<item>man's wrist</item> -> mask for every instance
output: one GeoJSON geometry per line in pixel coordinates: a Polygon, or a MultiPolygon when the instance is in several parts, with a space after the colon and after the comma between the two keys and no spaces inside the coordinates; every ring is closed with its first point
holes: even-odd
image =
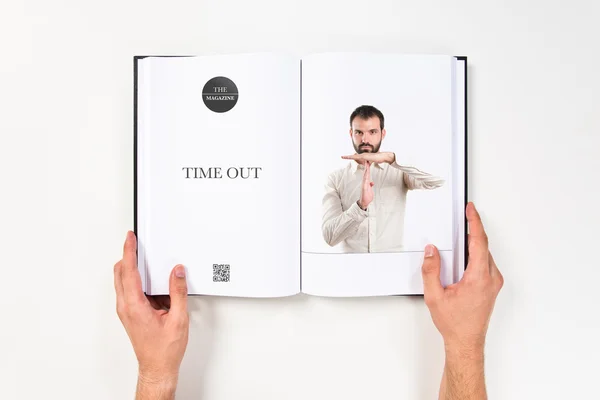
{"type": "Polygon", "coordinates": [[[484,363],[484,355],[483,346],[476,345],[474,346],[468,345],[446,344],[446,354],[444,370],[444,379],[441,388],[440,398],[453,399],[476,400],[483,400],[487,399],[485,384],[484,363]]]}
{"type": "Polygon", "coordinates": [[[162,373],[155,371],[148,371],[140,370],[138,374],[137,393],[136,400],[169,400],[174,399],[178,380],[178,373],[162,373]]]}
{"type": "Polygon", "coordinates": [[[395,154],[394,152],[388,152],[386,162],[390,164],[392,164],[396,161],[395,154]]]}
{"type": "Polygon", "coordinates": [[[367,209],[367,207],[364,207],[361,202],[360,200],[361,199],[357,200],[357,204],[361,210],[366,211],[367,209]]]}
{"type": "Polygon", "coordinates": [[[484,339],[475,339],[469,342],[460,342],[456,341],[454,342],[448,341],[444,342],[446,359],[450,361],[465,362],[478,362],[483,360],[484,354],[484,339]]]}

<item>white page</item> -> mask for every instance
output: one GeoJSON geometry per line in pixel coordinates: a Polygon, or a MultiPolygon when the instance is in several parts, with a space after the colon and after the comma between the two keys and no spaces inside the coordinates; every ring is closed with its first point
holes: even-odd
{"type": "Polygon", "coordinates": [[[454,253],[454,261],[453,282],[457,282],[461,280],[465,270],[467,258],[466,251],[466,235],[467,227],[465,209],[467,198],[466,154],[467,148],[467,94],[466,90],[467,82],[467,61],[464,59],[456,59],[454,67],[454,86],[453,90],[454,94],[454,130],[453,141],[454,147],[453,151],[454,169],[453,177],[454,221],[453,219],[454,233],[453,245],[454,253]]]}
{"type": "MultiPolygon", "coordinates": [[[[442,284],[452,283],[453,251],[453,109],[452,104],[453,56],[424,56],[365,53],[329,53],[312,55],[303,58],[302,70],[302,288],[305,293],[329,296],[359,296],[405,294],[422,294],[421,267],[424,247],[428,243],[436,244],[442,255],[442,284]],[[394,152],[397,164],[415,168],[444,179],[443,186],[430,190],[409,190],[405,197],[404,220],[396,218],[401,211],[388,218],[397,223],[392,241],[402,242],[401,246],[388,251],[384,247],[370,251],[344,249],[341,244],[332,247],[325,241],[322,230],[324,189],[328,176],[334,171],[345,167],[352,161],[341,159],[341,155],[355,154],[350,133],[350,115],[355,108],[364,104],[375,106],[384,114],[386,135],[382,141],[380,151],[394,152]]],[[[376,212],[369,211],[376,224],[386,223],[376,212]]],[[[360,228],[368,242],[368,218],[360,228]]]]}
{"type": "Polygon", "coordinates": [[[139,71],[144,71],[147,99],[139,99],[144,132],[138,131],[138,143],[145,147],[138,149],[138,165],[143,191],[138,202],[138,220],[143,228],[140,248],[145,252],[140,258],[146,263],[139,268],[147,271],[145,286],[149,294],[168,294],[168,279],[171,269],[179,262],[187,267],[190,294],[266,297],[292,295],[300,291],[299,203],[300,107],[300,63],[297,58],[264,54],[245,54],[169,58],[157,57],[143,59],[139,71]],[[213,112],[205,105],[202,94],[208,80],[220,76],[228,77],[237,87],[237,103],[227,112],[213,112]],[[229,264],[229,281],[213,281],[213,264],[229,264]],[[209,179],[198,170],[182,168],[204,168],[203,172],[215,178],[209,179]],[[242,173],[249,179],[240,179],[242,173]]]}

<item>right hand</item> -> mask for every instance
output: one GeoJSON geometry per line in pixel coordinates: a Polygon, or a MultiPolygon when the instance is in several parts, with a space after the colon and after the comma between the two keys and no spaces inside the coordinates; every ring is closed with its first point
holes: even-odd
{"type": "Polygon", "coordinates": [[[468,246],[469,254],[468,264],[463,276],[459,282],[443,288],[440,281],[440,256],[438,251],[433,245],[428,245],[425,250],[425,256],[422,268],[422,274],[424,285],[424,298],[436,327],[442,335],[447,352],[466,354],[482,354],[488,326],[497,296],[503,285],[504,279],[497,267],[491,254],[488,249],[488,240],[479,214],[472,203],[468,203],[466,210],[466,214],[469,226],[468,246]]]}
{"type": "Polygon", "coordinates": [[[362,209],[366,209],[372,201],[374,197],[374,193],[372,188],[375,183],[371,181],[370,174],[370,166],[371,162],[365,160],[365,171],[363,175],[362,184],[361,195],[359,201],[359,205],[362,209]]]}

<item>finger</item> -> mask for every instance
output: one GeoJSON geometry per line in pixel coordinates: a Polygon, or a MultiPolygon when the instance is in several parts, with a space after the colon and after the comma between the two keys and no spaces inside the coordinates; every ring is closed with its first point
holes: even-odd
{"type": "Polygon", "coordinates": [[[370,182],[370,169],[368,161],[365,166],[365,170],[363,174],[363,186],[367,184],[367,182],[370,182]]]}
{"type": "Polygon", "coordinates": [[[441,284],[440,275],[441,266],[440,265],[440,256],[437,248],[433,245],[430,244],[426,246],[424,256],[422,267],[422,276],[424,287],[424,295],[426,304],[430,305],[440,299],[443,294],[444,290],[441,284]]]}
{"type": "Polygon", "coordinates": [[[141,278],[137,267],[136,246],[137,248],[135,234],[129,230],[124,244],[122,264],[122,280],[124,299],[129,303],[144,301],[146,299],[142,291],[141,278]]]}
{"type": "Polygon", "coordinates": [[[349,155],[341,156],[342,159],[357,159],[358,154],[353,154],[355,155],[349,155]]]}
{"type": "Polygon", "coordinates": [[[369,186],[372,187],[374,186],[374,182],[371,181],[370,172],[370,168],[371,162],[369,161],[367,161],[366,170],[365,174],[366,172],[367,179],[369,183],[369,186]]]}
{"type": "Polygon", "coordinates": [[[114,265],[114,284],[116,296],[117,307],[117,311],[121,309],[123,301],[123,288],[121,276],[121,260],[114,265]]]}
{"type": "Polygon", "coordinates": [[[483,226],[480,216],[472,202],[469,202],[466,208],[466,215],[469,227],[468,245],[469,257],[467,271],[471,270],[470,274],[476,274],[489,273],[488,246],[488,238],[483,226]]]}
{"type": "Polygon", "coordinates": [[[177,317],[181,317],[187,314],[187,297],[188,293],[185,268],[181,265],[177,265],[172,271],[170,277],[169,285],[170,303],[171,301],[170,313],[175,315],[177,317]]]}
{"type": "Polygon", "coordinates": [[[123,289],[121,277],[121,260],[114,265],[114,284],[115,292],[117,296],[117,298],[122,297],[123,293],[123,289]]]}

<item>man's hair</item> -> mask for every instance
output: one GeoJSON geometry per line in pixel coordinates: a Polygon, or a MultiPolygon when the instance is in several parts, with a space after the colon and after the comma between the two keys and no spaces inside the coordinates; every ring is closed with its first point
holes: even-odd
{"type": "Polygon", "coordinates": [[[378,117],[380,122],[380,129],[384,129],[384,117],[381,111],[373,106],[369,105],[361,105],[354,110],[351,114],[350,119],[350,125],[352,125],[353,120],[357,117],[364,119],[368,119],[372,117],[378,117]]]}

